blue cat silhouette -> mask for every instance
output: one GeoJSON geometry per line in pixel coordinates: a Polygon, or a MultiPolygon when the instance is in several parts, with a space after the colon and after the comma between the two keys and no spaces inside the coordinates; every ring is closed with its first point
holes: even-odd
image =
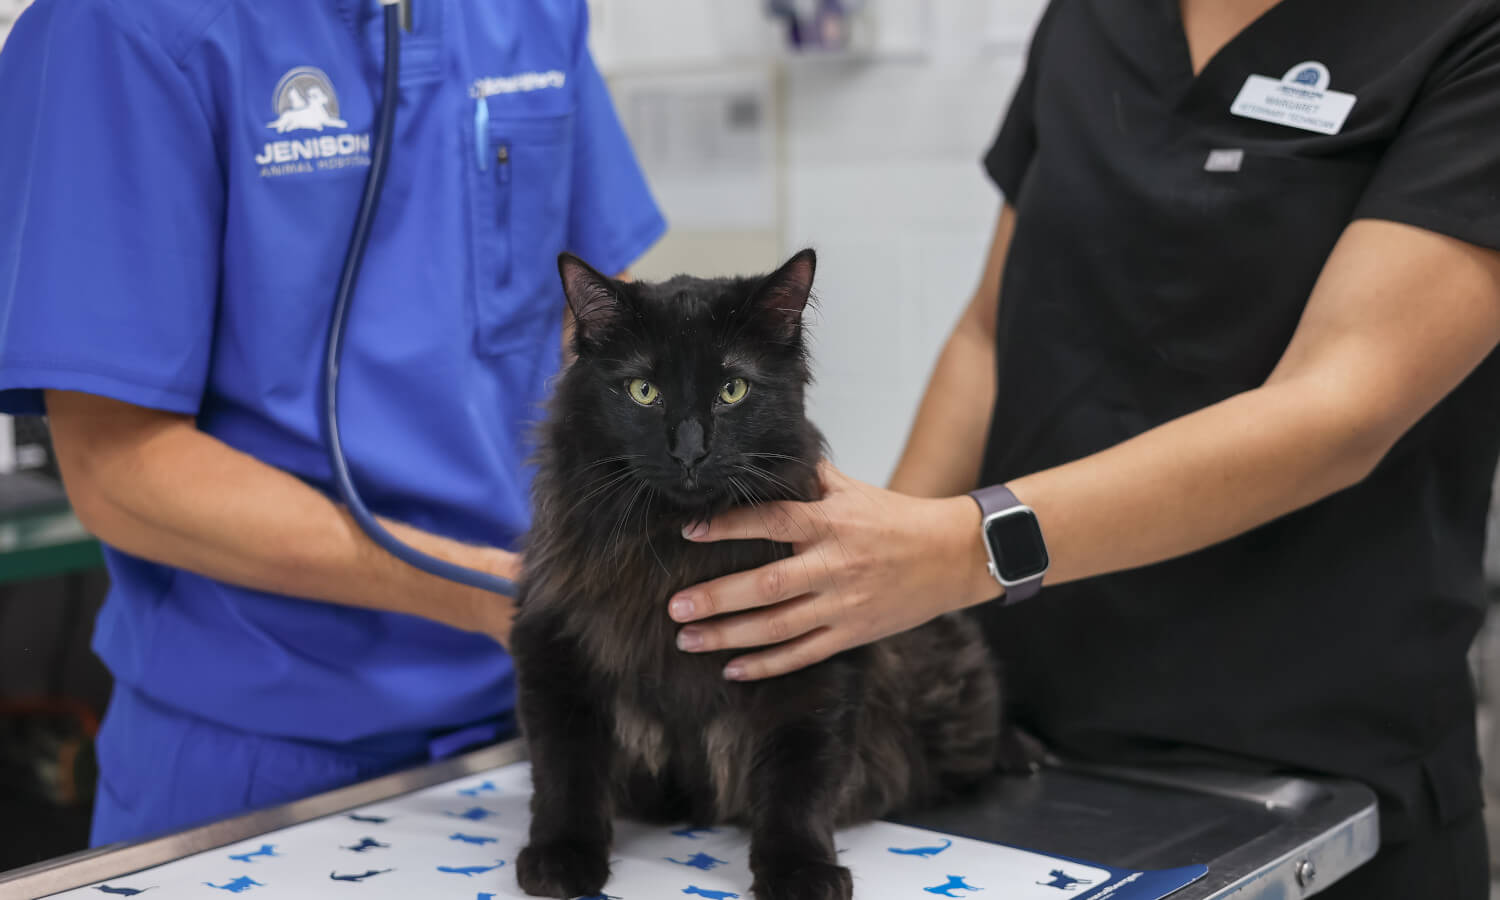
{"type": "Polygon", "coordinates": [[[717,833],[716,829],[707,827],[701,828],[685,827],[685,828],[671,832],[672,835],[691,839],[698,839],[701,834],[708,834],[717,833]]]}
{"type": "Polygon", "coordinates": [[[254,886],[264,886],[263,884],[255,881],[247,876],[241,876],[223,885],[217,885],[207,882],[202,883],[207,886],[233,893],[240,893],[245,891],[254,886]]]}
{"type": "Polygon", "coordinates": [[[485,781],[479,785],[471,788],[458,790],[458,794],[470,797],[477,797],[480,792],[498,792],[496,787],[491,781],[485,781]]]}
{"type": "Polygon", "coordinates": [[[117,895],[130,896],[137,895],[153,888],[137,889],[122,887],[113,887],[106,885],[97,885],[95,889],[104,893],[117,895]]]}
{"type": "Polygon", "coordinates": [[[709,900],[736,900],[741,896],[731,892],[704,889],[694,886],[690,886],[682,891],[683,894],[694,895],[706,898],[709,900]]]}
{"type": "Polygon", "coordinates": [[[362,853],[370,849],[379,848],[388,848],[390,844],[381,843],[369,837],[364,837],[357,845],[344,847],[343,848],[354,852],[358,852],[362,853]]]}
{"type": "Polygon", "coordinates": [[[281,854],[276,852],[276,844],[261,844],[259,850],[252,850],[248,853],[238,853],[232,854],[229,858],[237,862],[248,863],[253,856],[280,856],[281,854]]]}
{"type": "Polygon", "coordinates": [[[495,815],[495,813],[480,807],[472,807],[461,813],[456,813],[449,811],[445,811],[445,815],[453,817],[463,818],[472,821],[479,821],[495,815]]]}
{"type": "Polygon", "coordinates": [[[622,900],[622,898],[612,895],[600,893],[601,894],[592,895],[585,897],[578,898],[578,900],[622,900]]]}
{"type": "Polygon", "coordinates": [[[967,891],[978,891],[982,889],[967,884],[962,876],[949,875],[946,883],[941,885],[923,888],[926,892],[945,897],[960,897],[954,891],[962,890],[967,891]]]}
{"type": "Polygon", "coordinates": [[[664,860],[706,871],[710,870],[719,865],[727,864],[727,861],[715,858],[702,852],[695,854],[685,861],[668,857],[664,860]]]}
{"type": "Polygon", "coordinates": [[[387,817],[372,816],[355,814],[352,813],[347,815],[347,818],[359,822],[375,824],[382,824],[388,821],[387,817]]]}
{"type": "Polygon", "coordinates": [[[892,847],[888,848],[889,853],[929,858],[938,854],[949,848],[952,844],[951,840],[945,839],[943,846],[920,847],[907,849],[892,847]]]}
{"type": "Polygon", "coordinates": [[[1035,884],[1071,891],[1081,884],[1085,885],[1094,883],[1090,880],[1080,879],[1066,874],[1063,870],[1055,869],[1049,873],[1052,880],[1048,882],[1039,881],[1035,884]]]}
{"type": "Polygon", "coordinates": [[[436,867],[438,871],[453,874],[461,874],[467,877],[488,872],[502,867],[504,864],[503,860],[497,860],[496,864],[492,866],[468,866],[460,867],[440,866],[436,867]]]}
{"type": "Polygon", "coordinates": [[[340,875],[330,872],[330,879],[351,882],[359,882],[376,875],[392,871],[392,869],[387,869],[383,870],[369,870],[364,873],[360,874],[340,875]]]}
{"type": "Polygon", "coordinates": [[[461,833],[455,833],[449,836],[450,841],[451,840],[464,842],[470,844],[480,845],[497,842],[498,838],[481,836],[474,836],[461,833]]]}

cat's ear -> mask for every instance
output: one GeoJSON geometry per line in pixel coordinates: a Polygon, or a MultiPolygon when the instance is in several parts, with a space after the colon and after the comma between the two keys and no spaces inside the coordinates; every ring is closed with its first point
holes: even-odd
{"type": "Polygon", "coordinates": [[[753,306],[760,315],[765,316],[778,333],[788,338],[795,336],[799,331],[803,313],[810,297],[816,266],[816,254],[810,247],[798,252],[777,270],[763,279],[756,287],[752,299],[753,306]]]}
{"type": "Polygon", "coordinates": [[[558,256],[558,268],[566,299],[573,314],[577,336],[587,344],[621,314],[620,300],[614,282],[574,255],[564,252],[558,256]]]}

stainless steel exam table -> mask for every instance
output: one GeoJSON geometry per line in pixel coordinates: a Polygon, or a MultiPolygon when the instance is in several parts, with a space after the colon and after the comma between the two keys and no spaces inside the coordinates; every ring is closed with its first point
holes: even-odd
{"type": "MultiPolygon", "coordinates": [[[[1172,894],[1170,900],[1287,900],[1311,896],[1373,857],[1378,847],[1378,821],[1373,792],[1359,784],[1325,779],[1253,776],[1215,771],[1168,771],[1060,765],[1031,778],[997,777],[968,800],[899,820],[907,824],[1123,868],[1152,869],[1204,864],[1208,875],[1172,894]]],[[[86,851],[0,875],[0,899],[37,898],[116,877],[276,830],[524,759],[522,742],[511,741],[446,761],[404,771],[303,800],[143,842],[86,851]]]]}

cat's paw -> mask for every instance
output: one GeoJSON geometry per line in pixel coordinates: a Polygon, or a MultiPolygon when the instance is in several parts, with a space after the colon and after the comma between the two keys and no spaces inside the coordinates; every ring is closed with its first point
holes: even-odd
{"type": "Polygon", "coordinates": [[[852,900],[853,893],[852,876],[848,868],[824,862],[805,862],[799,865],[762,866],[755,874],[752,890],[756,900],[852,900]]]}
{"type": "Polygon", "coordinates": [[[558,841],[545,844],[530,844],[522,850],[516,860],[517,881],[522,890],[530,895],[568,900],[576,897],[597,895],[602,892],[610,873],[608,846],[604,843],[558,841]]]}
{"type": "Polygon", "coordinates": [[[1002,773],[1014,775],[1036,775],[1044,765],[1053,761],[1046,747],[1041,741],[1020,728],[1008,724],[1002,727],[998,740],[997,757],[997,770],[1002,773]]]}

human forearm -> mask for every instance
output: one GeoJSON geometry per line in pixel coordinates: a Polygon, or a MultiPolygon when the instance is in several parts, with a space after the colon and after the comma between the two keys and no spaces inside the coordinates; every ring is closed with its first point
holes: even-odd
{"type": "Polygon", "coordinates": [[[1395,436],[1360,420],[1336,394],[1298,381],[1267,385],[1172,421],[1100,453],[1008,482],[1018,499],[1036,509],[1053,563],[1046,580],[1050,584],[1146,565],[1210,546],[1312,503],[1360,481],[1379,460],[1395,436]]]}
{"type": "MultiPolygon", "coordinates": [[[[72,502],[87,526],[104,541],[131,554],[255,589],[349,605],[414,614],[500,638],[508,635],[510,600],[430,576],[389,556],[360,531],[346,512],[304,483],[197,430],[190,420],[84,395],[48,392],[48,404],[62,469],[72,502]]],[[[513,576],[518,560],[504,551],[470,546],[388,522],[395,535],[427,552],[453,562],[513,576]]]]}
{"type": "Polygon", "coordinates": [[[936,497],[960,493],[973,488],[978,476],[995,393],[993,336],[984,334],[967,313],[949,338],[935,366],[903,452],[889,483],[890,489],[915,496],[936,497]]]}

